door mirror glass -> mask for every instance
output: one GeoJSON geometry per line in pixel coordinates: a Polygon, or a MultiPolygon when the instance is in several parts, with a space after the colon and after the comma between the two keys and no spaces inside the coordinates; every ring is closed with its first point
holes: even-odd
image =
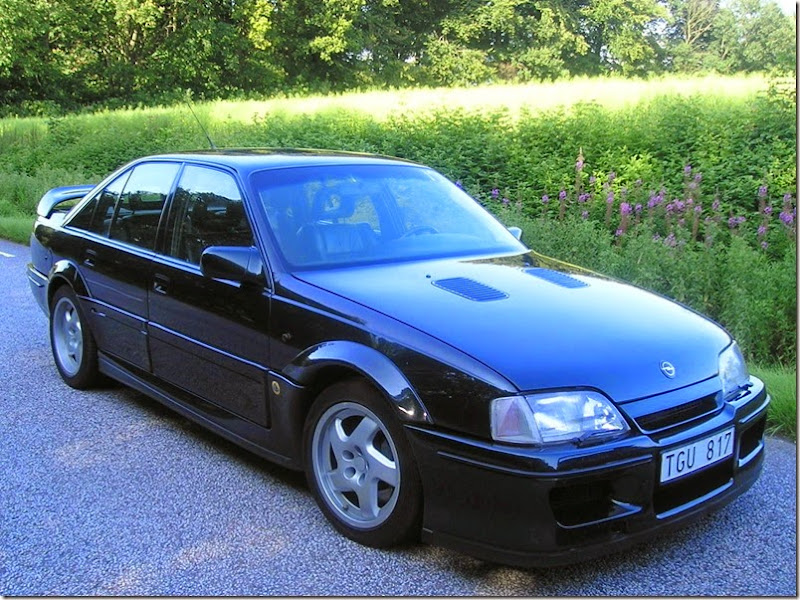
{"type": "Polygon", "coordinates": [[[204,276],[216,279],[221,279],[244,283],[255,283],[264,285],[264,267],[259,251],[254,247],[218,246],[208,246],[202,253],[200,260],[200,269],[204,276]]]}

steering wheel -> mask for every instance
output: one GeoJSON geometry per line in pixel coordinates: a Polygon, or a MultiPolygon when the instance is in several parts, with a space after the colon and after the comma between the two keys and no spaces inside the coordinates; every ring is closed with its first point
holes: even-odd
{"type": "Polygon", "coordinates": [[[419,235],[425,233],[431,234],[435,234],[439,233],[437,229],[432,226],[426,225],[421,226],[413,227],[400,236],[400,240],[401,239],[414,235],[419,235]]]}

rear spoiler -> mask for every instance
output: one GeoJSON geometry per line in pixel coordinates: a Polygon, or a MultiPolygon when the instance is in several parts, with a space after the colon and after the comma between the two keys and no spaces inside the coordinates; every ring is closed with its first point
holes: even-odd
{"type": "MultiPolygon", "coordinates": [[[[81,184],[83,185],[67,186],[54,188],[45,193],[40,200],[37,206],[37,215],[44,217],[50,217],[53,213],[58,205],[65,202],[82,198],[95,187],[93,184],[81,184]]],[[[65,210],[60,212],[67,212],[65,210]]]]}

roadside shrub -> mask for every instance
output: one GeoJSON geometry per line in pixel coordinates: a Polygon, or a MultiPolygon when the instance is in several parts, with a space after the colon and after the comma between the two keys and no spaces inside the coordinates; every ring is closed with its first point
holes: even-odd
{"type": "Polygon", "coordinates": [[[702,197],[702,174],[687,165],[682,169],[682,191],[672,194],[666,187],[644,194],[642,184],[631,192],[615,185],[616,174],[612,172],[590,183],[583,173],[584,162],[578,158],[574,187],[543,195],[536,208],[512,202],[497,189],[477,193],[487,208],[494,211],[504,223],[522,227],[527,245],[536,251],[627,281],[672,298],[722,323],[738,341],[749,359],[765,364],[795,364],[797,357],[796,200],[788,193],[778,201],[771,201],[767,184],[759,186],[754,195],[755,211],[726,214],[717,198],[707,208],[697,199],[702,197]]]}
{"type": "MultiPolygon", "coordinates": [[[[723,323],[739,340],[748,356],[764,363],[796,361],[796,205],[796,112],[791,96],[773,91],[726,96],[724,90],[692,95],[657,92],[664,82],[655,81],[652,93],[635,102],[610,107],[590,101],[543,110],[498,108],[488,101],[479,108],[452,108],[434,104],[424,109],[398,110],[380,118],[362,110],[346,108],[276,109],[255,113],[249,121],[226,116],[223,103],[198,104],[194,110],[219,147],[303,147],[375,152],[414,160],[441,170],[510,224],[522,226],[527,243],[535,250],[642,286],[677,299],[723,323]]],[[[178,106],[29,119],[0,119],[0,235],[25,242],[39,197],[50,187],[97,181],[118,166],[141,155],[209,147],[204,135],[186,106],[178,106]]],[[[592,86],[607,89],[599,79],[592,86]]]]}

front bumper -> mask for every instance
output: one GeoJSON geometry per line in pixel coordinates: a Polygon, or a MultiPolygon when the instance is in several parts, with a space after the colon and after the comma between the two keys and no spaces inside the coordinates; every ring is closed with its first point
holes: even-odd
{"type": "Polygon", "coordinates": [[[407,428],[423,482],[425,506],[422,539],[428,542],[458,550],[482,559],[517,566],[550,566],[571,563],[614,551],[686,524],[729,503],[756,482],[763,464],[764,451],[763,436],[769,399],[762,382],[754,378],[752,386],[735,401],[724,403],[720,411],[701,423],[656,435],[633,432],[623,439],[587,447],[566,444],[545,448],[515,447],[472,439],[408,424],[407,428]],[[693,473],[664,484],[659,482],[661,454],[735,426],[733,455],[693,473]]]}

